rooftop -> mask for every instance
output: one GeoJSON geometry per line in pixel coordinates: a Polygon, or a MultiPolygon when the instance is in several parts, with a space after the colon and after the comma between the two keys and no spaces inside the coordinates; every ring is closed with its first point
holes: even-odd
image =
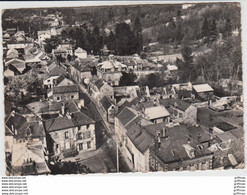
{"type": "Polygon", "coordinates": [[[206,92],[210,92],[214,91],[212,87],[210,85],[206,84],[199,84],[197,85],[193,85],[193,87],[197,93],[206,92]]]}
{"type": "Polygon", "coordinates": [[[134,112],[133,112],[127,107],[126,107],[121,111],[123,112],[120,112],[117,116],[117,117],[125,127],[126,123],[127,124],[137,116],[134,112]]]}
{"type": "Polygon", "coordinates": [[[67,86],[56,86],[52,88],[53,92],[53,94],[68,93],[75,92],[79,92],[79,89],[77,85],[71,85],[67,86]]]}
{"type": "Polygon", "coordinates": [[[166,117],[170,115],[166,108],[162,106],[153,106],[155,107],[151,107],[145,108],[144,112],[150,120],[155,119],[166,117]]]}

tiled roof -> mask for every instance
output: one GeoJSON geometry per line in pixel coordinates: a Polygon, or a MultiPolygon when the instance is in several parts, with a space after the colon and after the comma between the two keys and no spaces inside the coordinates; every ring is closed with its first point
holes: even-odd
{"type": "Polygon", "coordinates": [[[84,125],[91,124],[95,123],[95,121],[94,121],[84,114],[82,112],[78,111],[70,114],[71,119],[67,116],[60,117],[53,119],[51,119],[44,121],[44,124],[46,131],[55,131],[70,128],[84,125]]]}
{"type": "Polygon", "coordinates": [[[11,125],[12,126],[13,124],[14,129],[18,129],[17,130],[21,128],[27,121],[24,117],[17,113],[13,116],[12,115],[7,119],[6,124],[6,125],[11,131],[12,129],[11,125]]]}
{"type": "Polygon", "coordinates": [[[100,102],[106,111],[107,110],[108,110],[111,105],[113,104],[109,99],[109,97],[108,99],[105,95],[100,101],[100,102]]]}
{"type": "Polygon", "coordinates": [[[211,155],[211,152],[206,148],[199,149],[198,146],[200,143],[193,139],[189,137],[188,130],[185,126],[181,125],[182,126],[175,126],[171,128],[166,127],[166,134],[167,138],[165,139],[161,138],[161,144],[159,149],[156,144],[151,144],[153,145],[149,148],[154,152],[156,156],[164,162],[170,164],[168,163],[173,163],[189,159],[191,159],[186,150],[186,149],[185,145],[189,147],[194,149],[194,152],[195,158],[204,156],[211,155]]]}
{"type": "Polygon", "coordinates": [[[117,115],[117,117],[121,122],[124,126],[136,117],[137,115],[131,111],[131,110],[126,107],[127,108],[124,108],[122,112],[117,115]]]}
{"type": "Polygon", "coordinates": [[[99,89],[104,85],[104,81],[101,79],[97,79],[99,80],[96,80],[94,84],[95,84],[95,86],[99,89]]]}
{"type": "Polygon", "coordinates": [[[92,124],[96,122],[94,121],[90,118],[81,112],[76,112],[72,114],[72,118],[73,122],[76,126],[86,125],[88,124],[92,124]]]}
{"type": "Polygon", "coordinates": [[[23,127],[18,130],[18,132],[17,137],[24,138],[29,136],[33,138],[35,138],[44,137],[45,135],[45,131],[43,125],[44,124],[41,124],[37,121],[33,121],[35,122],[29,122],[25,123],[25,125],[21,126],[23,127]]]}
{"type": "Polygon", "coordinates": [[[74,92],[79,92],[79,89],[77,85],[71,85],[67,86],[57,86],[52,88],[53,92],[53,94],[67,93],[74,92]]]}
{"type": "Polygon", "coordinates": [[[57,118],[44,121],[44,124],[46,131],[53,131],[65,129],[70,128],[75,126],[71,119],[67,118],[69,117],[63,116],[65,117],[59,117],[57,118]]]}
{"type": "Polygon", "coordinates": [[[138,119],[135,124],[132,124],[130,128],[127,131],[127,135],[132,142],[135,146],[141,153],[145,153],[151,144],[154,140],[153,138],[142,129],[141,125],[137,124],[138,119]]]}
{"type": "Polygon", "coordinates": [[[188,127],[188,131],[190,136],[194,139],[201,143],[210,141],[211,139],[212,141],[212,138],[209,133],[208,133],[201,128],[200,126],[196,127],[197,126],[190,126],[192,127],[188,127]]]}
{"type": "Polygon", "coordinates": [[[161,104],[167,108],[171,106],[173,106],[183,111],[185,111],[190,105],[190,104],[182,100],[178,99],[173,99],[167,98],[169,99],[162,99],[158,101],[160,101],[160,105],[161,104]]]}
{"type": "Polygon", "coordinates": [[[74,61],[73,66],[78,70],[81,72],[86,72],[91,71],[90,68],[90,63],[91,65],[90,61],[88,61],[85,59],[82,59],[74,61]]]}

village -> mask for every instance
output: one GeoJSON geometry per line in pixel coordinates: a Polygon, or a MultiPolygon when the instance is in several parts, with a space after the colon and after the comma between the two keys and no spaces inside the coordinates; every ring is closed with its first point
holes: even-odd
{"type": "MultiPolygon", "coordinates": [[[[47,41],[60,36],[69,28],[65,23],[61,13],[44,15],[44,19],[50,27],[45,30],[37,31],[37,40],[31,37],[29,32],[20,31],[18,27],[3,29],[3,69],[5,92],[5,141],[6,175],[38,175],[131,172],[184,171],[235,169],[244,167],[243,96],[242,92],[243,82],[235,80],[234,89],[241,92],[228,95],[220,94],[211,84],[203,81],[182,83],[178,82],[178,76],[179,68],[176,64],[176,57],[171,55],[144,57],[138,54],[128,55],[116,55],[105,45],[97,55],[82,48],[74,46],[72,38],[64,39],[47,53],[47,41]],[[141,83],[142,79],[157,73],[162,73],[162,79],[166,84],[162,86],[149,86],[141,83]],[[134,74],[135,85],[129,84],[134,74]]],[[[220,81],[221,89],[228,88],[231,79],[220,81]]],[[[152,43],[147,46],[151,48],[158,43],[152,43]]],[[[79,22],[71,26],[80,26],[79,22]]]]}

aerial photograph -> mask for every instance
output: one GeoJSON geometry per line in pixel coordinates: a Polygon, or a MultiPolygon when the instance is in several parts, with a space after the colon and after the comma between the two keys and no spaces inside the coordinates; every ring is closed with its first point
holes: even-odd
{"type": "Polygon", "coordinates": [[[5,150],[5,174],[9,176],[74,174],[160,172],[164,174],[169,171],[192,171],[241,169],[245,168],[244,155],[242,56],[241,37],[241,3],[230,2],[226,3],[142,4],[116,5],[102,6],[58,7],[5,9],[2,13],[2,57],[4,92],[5,150]]]}

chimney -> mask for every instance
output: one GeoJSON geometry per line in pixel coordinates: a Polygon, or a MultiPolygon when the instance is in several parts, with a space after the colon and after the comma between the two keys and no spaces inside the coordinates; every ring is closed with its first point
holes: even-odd
{"type": "Polygon", "coordinates": [[[70,114],[68,112],[66,115],[68,119],[71,119],[72,118],[70,114]]]}
{"type": "Polygon", "coordinates": [[[66,105],[62,104],[61,109],[61,114],[64,115],[65,115],[65,106],[66,105]]]}
{"type": "Polygon", "coordinates": [[[118,67],[118,71],[121,71],[122,68],[120,64],[118,67]]]}
{"type": "Polygon", "coordinates": [[[165,127],[163,127],[162,132],[162,137],[166,137],[167,135],[166,136],[167,132],[167,131],[165,127]]]}
{"type": "Polygon", "coordinates": [[[200,142],[201,136],[200,132],[198,135],[198,142],[200,142]]]}
{"type": "Polygon", "coordinates": [[[78,104],[79,109],[82,109],[80,108],[84,107],[84,99],[80,99],[79,103],[78,104]]]}

